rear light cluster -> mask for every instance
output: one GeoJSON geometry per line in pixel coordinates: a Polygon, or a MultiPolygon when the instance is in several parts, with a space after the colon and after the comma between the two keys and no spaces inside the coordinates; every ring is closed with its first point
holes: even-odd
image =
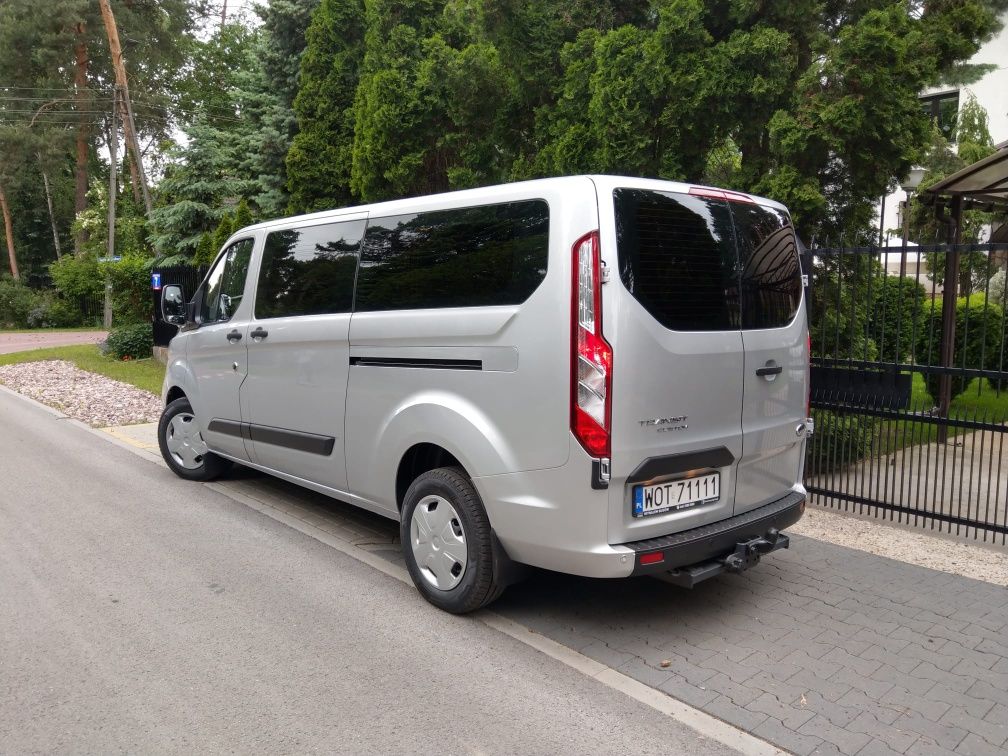
{"type": "Polygon", "coordinates": [[[613,360],[612,348],[601,335],[601,264],[599,235],[596,230],[578,239],[572,247],[573,260],[571,363],[571,430],[588,453],[596,457],[610,457],[612,364],[613,360]]]}

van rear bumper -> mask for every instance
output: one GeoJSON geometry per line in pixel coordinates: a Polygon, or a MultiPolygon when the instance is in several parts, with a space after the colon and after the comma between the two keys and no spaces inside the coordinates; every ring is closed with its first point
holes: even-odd
{"type": "Polygon", "coordinates": [[[655,574],[724,557],[733,552],[737,543],[767,535],[770,530],[779,531],[797,522],[805,512],[806,496],[794,490],[782,498],[745,513],[723,520],[674,534],[619,544],[635,554],[632,575],[655,574]],[[662,558],[658,561],[653,561],[659,553],[662,558]]]}

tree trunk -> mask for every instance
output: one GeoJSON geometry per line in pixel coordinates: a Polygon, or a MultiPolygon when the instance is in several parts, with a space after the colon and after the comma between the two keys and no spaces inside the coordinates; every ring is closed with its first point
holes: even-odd
{"type": "Polygon", "coordinates": [[[58,231],[53,209],[53,205],[50,186],[46,172],[42,165],[41,156],[39,154],[40,170],[42,174],[48,210],[53,236],[54,246],[56,254],[58,260],[61,259],[61,248],[58,231]]]}
{"type": "MultiPolygon", "coordinates": [[[[76,109],[81,115],[76,134],[75,199],[75,215],[87,209],[88,167],[88,149],[89,145],[88,118],[85,114],[88,109],[87,77],[89,60],[85,37],[85,26],[83,21],[76,26],[75,56],[75,73],[74,77],[76,109]]],[[[78,231],[74,237],[75,255],[80,256],[83,251],[83,245],[87,238],[86,232],[78,231]]]]}
{"type": "Polygon", "coordinates": [[[10,271],[12,277],[16,280],[20,280],[20,275],[18,267],[14,243],[12,221],[8,203],[4,188],[0,185],[0,210],[3,216],[8,254],[10,271]]]}

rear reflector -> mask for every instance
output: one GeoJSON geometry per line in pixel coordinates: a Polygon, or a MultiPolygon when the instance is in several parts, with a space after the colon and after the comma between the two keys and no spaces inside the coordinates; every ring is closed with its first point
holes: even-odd
{"type": "Polygon", "coordinates": [[[650,565],[660,563],[664,561],[664,556],[663,552],[651,552],[653,553],[642,554],[639,558],[639,564],[644,565],[650,565]]]}

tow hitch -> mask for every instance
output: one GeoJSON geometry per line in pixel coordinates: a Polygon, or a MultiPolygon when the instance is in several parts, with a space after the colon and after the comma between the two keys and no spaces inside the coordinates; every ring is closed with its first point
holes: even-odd
{"type": "Polygon", "coordinates": [[[790,541],[788,536],[774,529],[769,529],[765,535],[737,543],[733,552],[718,559],[690,566],[675,569],[668,572],[654,575],[658,579],[686,588],[692,588],[698,583],[726,572],[733,573],[741,573],[758,564],[762,556],[777,550],[789,548],[790,541]]]}

